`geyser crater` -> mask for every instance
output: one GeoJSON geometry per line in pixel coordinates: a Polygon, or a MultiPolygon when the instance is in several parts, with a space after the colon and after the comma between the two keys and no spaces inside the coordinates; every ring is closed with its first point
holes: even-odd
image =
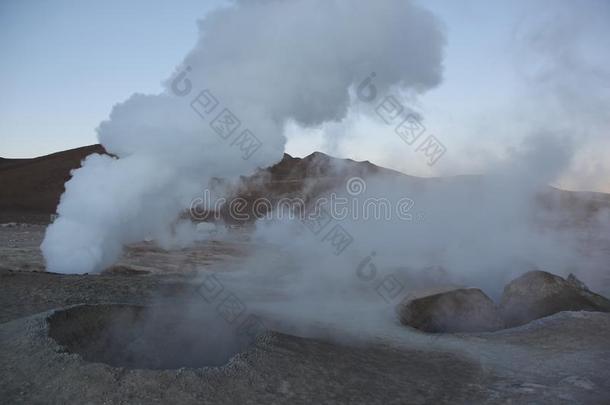
{"type": "Polygon", "coordinates": [[[221,317],[196,315],[175,309],[118,304],[105,305],[81,305],[57,311],[48,318],[49,336],[68,352],[78,354],[86,361],[106,364],[115,367],[158,370],[167,369],[215,367],[226,365],[232,357],[245,350],[252,345],[254,339],[238,335],[221,317]]]}

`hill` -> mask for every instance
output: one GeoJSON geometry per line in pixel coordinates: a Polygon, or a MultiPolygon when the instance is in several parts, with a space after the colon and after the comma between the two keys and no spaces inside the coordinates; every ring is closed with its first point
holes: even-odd
{"type": "MultiPolygon", "coordinates": [[[[313,197],[324,191],[340,185],[351,177],[360,177],[379,176],[395,180],[411,189],[421,189],[432,186],[463,187],[475,187],[480,176],[461,176],[446,178],[423,178],[415,177],[375,165],[367,161],[358,162],[350,159],[335,158],[319,152],[315,152],[305,158],[298,158],[285,154],[280,162],[268,168],[260,170],[252,176],[242,178],[238,186],[233,186],[232,195],[245,198],[248,202],[263,196],[272,201],[285,196],[313,197]]],[[[0,159],[0,222],[24,222],[45,223],[49,221],[49,215],[55,213],[65,183],[70,177],[70,172],[80,166],[83,159],[93,153],[106,153],[102,145],[91,145],[30,159],[0,159]]],[[[604,207],[610,207],[610,195],[601,193],[571,192],[550,188],[541,191],[539,201],[541,207],[548,210],[569,210],[572,223],[581,223],[604,207]]],[[[224,184],[223,180],[217,179],[218,184],[224,184]]]]}
{"type": "Polygon", "coordinates": [[[87,156],[93,153],[106,153],[101,145],[91,145],[30,159],[6,159],[0,158],[0,221],[5,222],[11,221],[28,222],[43,222],[48,221],[49,215],[55,212],[60,197],[64,190],[64,184],[70,177],[71,170],[80,167],[81,161],[87,156]]]}

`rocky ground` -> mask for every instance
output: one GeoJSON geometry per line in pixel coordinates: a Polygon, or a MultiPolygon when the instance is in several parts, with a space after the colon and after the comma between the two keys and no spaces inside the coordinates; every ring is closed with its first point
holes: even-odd
{"type": "MultiPolygon", "coordinates": [[[[131,246],[120,264],[103,275],[61,275],[45,273],[42,258],[38,249],[44,230],[42,225],[0,227],[0,403],[49,403],[128,404],[173,403],[177,404],[224,403],[465,403],[599,404],[610,403],[610,314],[593,312],[563,312],[516,327],[487,333],[427,334],[386,319],[363,326],[360,318],[344,319],[340,333],[305,333],[294,325],[262,313],[265,328],[251,344],[240,348],[226,365],[217,367],[192,367],[154,370],[111,366],[76,353],[50,335],[61,336],[74,343],[82,336],[106,336],[96,334],[108,305],[117,303],[148,306],[197,308],[197,316],[210,321],[200,331],[203,344],[218,344],[217,307],[202,299],[200,280],[193,268],[184,264],[187,257],[201,265],[200,269],[221,272],[248,255],[253,244],[238,238],[223,241],[202,243],[191,249],[168,252],[146,243],[131,246]],[[58,316],[64,323],[53,324],[58,316]],[[50,334],[52,327],[61,332],[50,334]]],[[[337,326],[317,320],[317,331],[331,331],[337,326]]],[[[102,349],[111,344],[113,339],[106,337],[102,349]]]]}

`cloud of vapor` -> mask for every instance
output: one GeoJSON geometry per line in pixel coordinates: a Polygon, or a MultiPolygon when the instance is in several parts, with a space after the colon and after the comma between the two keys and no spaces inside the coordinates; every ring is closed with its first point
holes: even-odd
{"type": "MultiPolygon", "coordinates": [[[[403,104],[423,113],[423,125],[447,146],[448,152],[438,164],[432,167],[396,136],[394,129],[374,114],[369,117],[352,107],[347,117],[339,124],[333,122],[324,124],[320,129],[308,130],[309,138],[299,136],[301,131],[288,128],[288,152],[300,156],[319,150],[336,156],[365,160],[413,175],[436,176],[486,173],[510,146],[515,147],[525,138],[536,132],[556,133],[561,138],[571,136],[574,158],[553,183],[567,189],[610,192],[610,161],[607,157],[610,152],[610,114],[607,106],[610,101],[610,27],[607,23],[610,13],[609,2],[602,0],[586,0],[578,3],[567,0],[543,0],[534,2],[513,2],[503,5],[480,1],[472,2],[473,12],[461,11],[458,17],[448,12],[446,23],[450,32],[448,57],[445,61],[448,76],[442,87],[413,102],[405,100],[403,104]],[[489,29],[490,20],[481,26],[474,16],[492,16],[507,7],[510,12],[497,20],[498,27],[489,29]],[[472,42],[462,40],[469,35],[477,35],[472,42]],[[464,23],[471,17],[471,24],[464,23]]],[[[433,2],[444,4],[437,8],[442,15],[443,10],[454,7],[447,2],[433,2]]],[[[387,93],[382,93],[377,101],[369,105],[373,110],[387,93]]]]}
{"type": "Polygon", "coordinates": [[[606,51],[610,45],[610,30],[607,23],[610,13],[610,6],[606,1],[588,0],[578,4],[563,0],[533,3],[528,9],[528,13],[516,28],[514,35],[514,54],[516,70],[527,88],[527,93],[522,96],[524,111],[536,111],[536,116],[528,115],[532,126],[571,135],[573,139],[573,158],[558,181],[561,186],[572,189],[609,191],[607,159],[603,156],[610,153],[609,142],[610,113],[606,107],[610,101],[610,58],[606,51]]]}
{"type": "MultiPolygon", "coordinates": [[[[395,322],[393,308],[412,294],[458,287],[479,287],[498,303],[505,284],[529,270],[543,270],[566,277],[572,272],[597,292],[608,293],[602,282],[607,275],[608,255],[596,245],[601,241],[607,245],[608,227],[594,217],[584,226],[563,226],[564,222],[587,212],[580,212],[578,206],[567,210],[554,210],[539,204],[539,198],[548,198],[552,201],[560,196],[548,186],[571,161],[573,147],[569,139],[558,141],[555,135],[542,133],[527,138],[493,166],[485,176],[470,176],[442,179],[420,179],[389,172],[364,176],[366,184],[357,195],[350,194],[343,183],[321,195],[316,201],[333,194],[348,199],[345,216],[336,211],[331,222],[318,233],[308,227],[307,222],[276,217],[257,222],[254,240],[261,244],[253,256],[234,274],[220,274],[220,278],[243,298],[251,311],[257,312],[285,327],[288,332],[311,336],[343,337],[346,330],[384,330],[395,322]],[[337,255],[332,235],[335,224],[345,230],[353,241],[337,255]],[[397,217],[396,210],[405,197],[415,203],[408,209],[409,217],[397,217]],[[365,201],[386,200],[388,210],[376,203],[365,208],[365,201]],[[314,327],[318,323],[337,328],[336,333],[314,327]],[[373,214],[380,207],[379,216],[373,214]]],[[[341,161],[337,161],[336,174],[341,171],[341,161]]],[[[601,212],[607,220],[610,209],[601,212]]]]}
{"type": "MultiPolygon", "coordinates": [[[[93,155],[86,159],[67,184],[58,209],[59,218],[48,228],[41,248],[49,271],[68,273],[99,272],[119,259],[123,245],[151,236],[170,245],[179,214],[189,207],[190,202],[212,177],[234,178],[273,164],[282,158],[285,142],[283,131],[286,122],[292,120],[305,127],[344,119],[350,104],[350,90],[373,70],[379,75],[376,85],[381,93],[394,85],[420,93],[437,85],[441,79],[444,36],[434,15],[410,1],[390,0],[381,2],[336,0],[242,0],[211,13],[199,22],[200,35],[197,43],[165,85],[166,91],[157,95],[136,94],[114,107],[108,119],[98,127],[99,141],[112,156],[93,155]],[[206,121],[192,109],[190,103],[204,89],[237,117],[241,124],[238,132],[246,128],[260,140],[261,147],[247,159],[231,143],[234,139],[223,139],[209,125],[214,116],[206,121]]],[[[179,242],[184,243],[183,232],[179,242]]]]}

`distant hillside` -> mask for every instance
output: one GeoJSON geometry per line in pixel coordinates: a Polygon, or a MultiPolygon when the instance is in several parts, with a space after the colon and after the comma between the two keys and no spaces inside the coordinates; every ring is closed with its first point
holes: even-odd
{"type": "MultiPolygon", "coordinates": [[[[343,185],[348,178],[356,176],[366,178],[374,175],[397,180],[397,184],[403,184],[411,190],[423,189],[432,186],[452,187],[458,190],[464,187],[476,187],[480,176],[462,176],[447,178],[419,178],[374,165],[368,161],[358,162],[348,159],[333,158],[318,151],[304,158],[296,158],[286,154],[280,162],[249,177],[242,177],[241,183],[234,188],[230,194],[244,198],[250,202],[261,196],[273,201],[286,196],[313,197],[325,191],[343,185]]],[[[106,153],[102,145],[92,145],[31,159],[0,159],[0,222],[18,221],[29,222],[47,222],[50,214],[55,212],[66,181],[70,179],[70,171],[79,167],[86,156],[95,153],[106,153]]],[[[599,193],[578,193],[559,190],[550,188],[540,191],[539,204],[545,210],[568,211],[570,223],[565,225],[581,224],[594,214],[604,207],[610,207],[610,195],[599,193]]],[[[217,179],[218,183],[223,184],[223,180],[217,179]]]]}
{"type": "Polygon", "coordinates": [[[30,159],[10,159],[0,158],[0,170],[7,168],[12,167],[18,166],[21,163],[30,161],[30,159]]]}
{"type": "Polygon", "coordinates": [[[235,192],[241,196],[275,198],[293,194],[301,196],[314,196],[323,191],[340,185],[351,177],[359,177],[366,178],[374,175],[390,178],[399,178],[413,185],[419,183],[427,182],[428,180],[411,176],[392,170],[377,166],[367,161],[357,162],[350,159],[343,159],[335,158],[319,152],[315,152],[304,158],[298,158],[285,154],[282,160],[269,168],[260,171],[249,177],[242,177],[242,183],[235,192]]]}
{"type": "Polygon", "coordinates": [[[64,184],[70,177],[70,170],[80,167],[81,161],[87,156],[94,153],[106,153],[101,145],[94,145],[85,147],[64,151],[41,157],[29,159],[0,159],[0,221],[32,221],[37,222],[46,220],[50,214],[55,212],[60,197],[64,190],[64,184]]]}

